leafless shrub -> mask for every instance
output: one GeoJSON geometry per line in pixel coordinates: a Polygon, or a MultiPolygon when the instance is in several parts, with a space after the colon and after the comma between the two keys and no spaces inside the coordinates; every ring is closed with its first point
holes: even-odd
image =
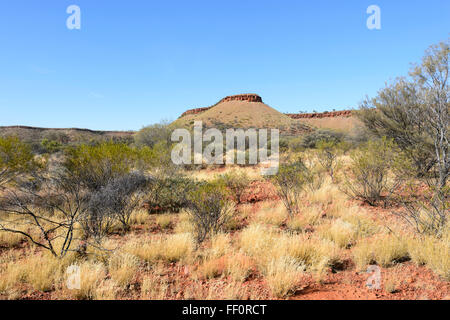
{"type": "Polygon", "coordinates": [[[88,209],[89,194],[73,180],[69,173],[63,171],[50,174],[34,174],[32,178],[24,181],[17,181],[16,186],[5,191],[6,195],[0,200],[0,231],[21,234],[34,244],[50,251],[54,256],[63,257],[70,251],[74,251],[72,244],[74,240],[76,224],[88,209]]]}
{"type": "Polygon", "coordinates": [[[188,208],[187,210],[195,226],[196,239],[199,243],[204,241],[209,235],[219,232],[222,228],[229,220],[234,209],[234,206],[232,202],[228,200],[228,194],[223,182],[218,181],[204,183],[202,184],[190,192],[188,196],[188,208]]]}
{"type": "Polygon", "coordinates": [[[140,205],[145,194],[145,190],[152,179],[139,172],[132,172],[112,180],[105,186],[91,196],[89,203],[89,213],[85,223],[87,228],[92,234],[103,233],[99,228],[103,228],[107,232],[111,224],[111,219],[117,219],[125,230],[129,229],[129,222],[132,212],[140,205]]]}
{"type": "Polygon", "coordinates": [[[404,180],[403,168],[407,165],[407,160],[403,158],[393,141],[385,138],[378,141],[370,141],[363,146],[353,152],[351,156],[352,162],[350,169],[350,174],[346,176],[341,186],[342,191],[352,198],[362,200],[373,206],[377,205],[378,202],[383,201],[385,206],[392,197],[393,194],[399,187],[404,180]]]}
{"type": "Polygon", "coordinates": [[[450,190],[447,188],[439,192],[427,192],[422,196],[423,200],[418,200],[408,201],[404,198],[403,205],[403,210],[396,211],[395,214],[403,218],[413,229],[417,233],[421,235],[432,235],[437,237],[441,237],[445,229],[449,219],[450,202],[449,198],[450,194],[450,190]]]}

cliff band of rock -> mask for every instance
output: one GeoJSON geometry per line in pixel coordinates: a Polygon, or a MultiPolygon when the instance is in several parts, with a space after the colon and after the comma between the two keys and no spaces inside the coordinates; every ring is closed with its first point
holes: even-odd
{"type": "Polygon", "coordinates": [[[233,101],[239,101],[256,102],[263,103],[262,99],[259,95],[255,94],[241,94],[237,95],[227,96],[214,105],[209,107],[199,108],[189,110],[185,112],[180,116],[182,117],[188,115],[193,115],[201,113],[208,110],[217,105],[221,103],[233,101]]]}
{"type": "Polygon", "coordinates": [[[345,110],[341,111],[337,111],[320,113],[309,113],[289,114],[285,114],[288,116],[294,119],[314,118],[343,117],[351,117],[352,115],[352,111],[350,110],[345,110]]]}

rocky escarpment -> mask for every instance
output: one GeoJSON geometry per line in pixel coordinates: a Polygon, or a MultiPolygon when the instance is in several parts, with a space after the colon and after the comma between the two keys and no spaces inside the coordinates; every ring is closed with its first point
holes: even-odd
{"type": "Polygon", "coordinates": [[[303,119],[318,118],[322,118],[343,117],[351,117],[352,115],[352,110],[344,110],[342,111],[325,112],[321,113],[309,113],[289,114],[285,114],[288,116],[294,119],[303,119]]]}
{"type": "Polygon", "coordinates": [[[255,94],[238,94],[240,95],[236,95],[228,96],[222,99],[219,103],[227,102],[232,101],[241,101],[254,102],[258,102],[262,103],[263,102],[261,97],[259,95],[255,94]]]}
{"type": "Polygon", "coordinates": [[[187,115],[193,115],[201,113],[206,111],[221,103],[235,101],[257,102],[263,103],[262,99],[259,95],[255,94],[238,94],[240,95],[236,95],[228,96],[220,100],[219,102],[212,106],[208,107],[192,109],[188,110],[181,115],[181,117],[183,117],[187,115]]]}

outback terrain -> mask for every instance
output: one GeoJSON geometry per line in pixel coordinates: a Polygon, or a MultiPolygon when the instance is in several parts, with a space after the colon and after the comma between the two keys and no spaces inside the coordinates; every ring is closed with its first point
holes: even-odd
{"type": "MultiPolygon", "coordinates": [[[[172,123],[156,123],[135,132],[105,132],[82,129],[49,129],[17,126],[0,128],[0,299],[151,299],[297,299],[381,299],[396,300],[413,299],[450,299],[450,187],[448,179],[450,174],[448,58],[448,42],[430,47],[420,65],[415,67],[409,78],[400,78],[379,91],[376,97],[364,100],[358,109],[314,113],[284,114],[265,104],[258,94],[242,94],[225,97],[213,106],[188,110],[172,123]],[[188,164],[175,164],[170,157],[174,147],[170,134],[177,128],[191,129],[195,121],[202,121],[205,127],[223,130],[230,128],[276,128],[280,130],[278,171],[269,177],[261,174],[262,165],[188,164]]],[[[247,156],[251,149],[246,145],[244,152],[247,156]]]]}

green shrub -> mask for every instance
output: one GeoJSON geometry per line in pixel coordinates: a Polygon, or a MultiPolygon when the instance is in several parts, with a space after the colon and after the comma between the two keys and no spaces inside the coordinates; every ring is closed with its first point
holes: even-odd
{"type": "Polygon", "coordinates": [[[337,143],[341,142],[345,136],[341,133],[330,130],[319,129],[309,134],[304,136],[302,142],[302,146],[305,148],[316,148],[318,143],[321,141],[329,141],[337,143]]]}
{"type": "Polygon", "coordinates": [[[19,175],[26,174],[40,167],[40,164],[35,159],[30,146],[24,143],[16,137],[11,137],[1,138],[0,136],[0,187],[6,184],[19,175]]]}
{"type": "Polygon", "coordinates": [[[63,165],[81,184],[91,190],[97,190],[104,186],[110,181],[132,171],[136,166],[140,155],[138,151],[125,144],[121,144],[112,142],[106,142],[95,145],[81,145],[74,147],[70,147],[65,150],[65,158],[63,165]]]}
{"type": "Polygon", "coordinates": [[[152,148],[159,143],[163,143],[167,145],[170,144],[171,132],[167,122],[162,122],[156,124],[150,125],[141,129],[134,137],[135,144],[140,147],[147,146],[152,148]]]}
{"type": "Polygon", "coordinates": [[[225,174],[220,177],[233,196],[235,201],[239,204],[241,203],[241,199],[242,195],[245,191],[246,187],[251,183],[250,179],[245,171],[232,171],[225,174]]]}
{"type": "Polygon", "coordinates": [[[150,188],[146,202],[150,212],[163,212],[167,211],[172,212],[178,212],[187,206],[187,198],[188,192],[196,187],[196,182],[193,180],[178,174],[173,174],[171,175],[166,175],[156,176],[150,188]]]}
{"type": "Polygon", "coordinates": [[[60,151],[62,147],[62,144],[57,141],[53,140],[43,139],[41,142],[42,149],[43,152],[51,154],[60,151]]]}
{"type": "Polygon", "coordinates": [[[303,145],[303,137],[293,137],[295,138],[291,138],[288,142],[288,146],[290,151],[295,152],[303,151],[305,148],[303,145]]]}

